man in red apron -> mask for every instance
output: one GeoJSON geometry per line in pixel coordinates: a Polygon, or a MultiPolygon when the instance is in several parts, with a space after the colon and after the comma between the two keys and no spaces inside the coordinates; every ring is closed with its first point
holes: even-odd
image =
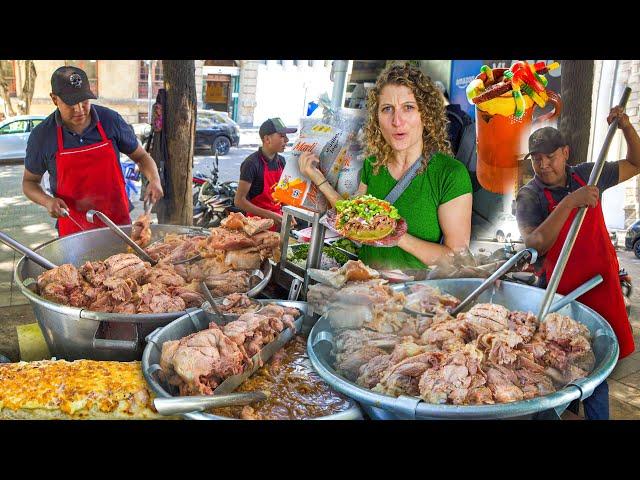
{"type": "Polygon", "coordinates": [[[93,209],[103,212],[119,225],[130,224],[130,205],[119,160],[120,151],[137,163],[141,172],[150,180],[145,198],[154,203],[164,195],[155,162],[139,143],[132,129],[117,112],[105,107],[90,105],[89,99],[95,99],[85,72],[77,67],[66,66],[56,69],[51,78],[52,91],[51,98],[58,109],[33,130],[28,141],[23,179],[23,191],[28,198],[46,208],[51,216],[58,219],[57,226],[60,236],[105,226],[86,221],[86,211],[93,209]],[[45,172],[49,172],[50,178],[51,196],[41,188],[41,179],[45,172]]]}
{"type": "Polygon", "coordinates": [[[250,216],[257,216],[274,219],[275,224],[271,230],[278,231],[282,220],[282,213],[281,206],[273,201],[272,194],[275,186],[279,180],[285,164],[284,156],[277,154],[283,152],[289,140],[286,134],[296,132],[297,128],[287,128],[280,118],[272,118],[264,122],[259,129],[259,134],[263,146],[245,159],[240,168],[240,179],[234,202],[236,206],[244,211],[250,216]]]}
{"type": "MultiPolygon", "coordinates": [[[[542,287],[546,287],[546,282],[550,279],[578,207],[584,206],[588,208],[557,290],[561,294],[566,294],[597,274],[603,275],[604,282],[577,299],[592,308],[608,321],[617,336],[620,348],[620,359],[632,354],[635,349],[632,331],[625,307],[618,276],[619,265],[616,253],[611,243],[602,212],[600,192],[640,173],[640,138],[621,108],[614,107],[607,118],[609,123],[618,118],[618,127],[623,131],[627,146],[627,158],[618,162],[606,162],[597,186],[586,186],[594,163],[585,163],[572,167],[566,166],[569,155],[569,146],[560,132],[553,127],[546,127],[533,132],[529,139],[529,154],[535,174],[534,178],[518,192],[516,207],[519,227],[527,247],[533,247],[544,257],[542,263],[542,287]]],[[[608,386],[604,381],[584,403],[586,418],[591,419],[608,419],[608,386]]]]}

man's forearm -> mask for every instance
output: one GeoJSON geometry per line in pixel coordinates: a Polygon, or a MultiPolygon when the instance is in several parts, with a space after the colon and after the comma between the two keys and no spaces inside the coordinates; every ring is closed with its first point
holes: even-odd
{"type": "Polygon", "coordinates": [[[571,212],[572,208],[563,200],[558,205],[542,224],[541,224],[524,238],[527,247],[536,249],[540,255],[544,254],[550,249],[557,239],[563,226],[567,220],[571,212]]]}
{"type": "Polygon", "coordinates": [[[147,152],[143,157],[139,159],[137,163],[140,171],[150,182],[160,182],[158,171],[155,162],[151,156],[147,152]]]}
{"type": "Polygon", "coordinates": [[[23,191],[26,197],[38,204],[46,207],[47,204],[52,197],[45,192],[42,188],[40,183],[28,180],[23,180],[22,185],[23,191]]]}
{"type": "Polygon", "coordinates": [[[633,165],[638,168],[640,168],[640,138],[637,132],[633,126],[629,125],[627,128],[623,129],[623,133],[627,144],[627,155],[626,160],[633,165]]]}

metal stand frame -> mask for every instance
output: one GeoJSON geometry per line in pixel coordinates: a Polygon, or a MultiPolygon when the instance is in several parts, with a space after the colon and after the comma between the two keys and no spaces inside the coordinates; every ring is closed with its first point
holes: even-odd
{"type": "Polygon", "coordinates": [[[311,268],[319,268],[321,260],[322,250],[326,230],[325,226],[318,222],[324,213],[313,212],[300,208],[289,206],[282,206],[283,217],[280,235],[280,242],[281,256],[276,277],[280,284],[283,275],[292,278],[288,300],[297,300],[302,290],[305,297],[306,297],[309,282],[308,270],[311,268]],[[292,218],[300,219],[310,223],[312,227],[312,230],[304,277],[302,277],[291,270],[292,263],[287,260],[287,254],[291,229],[292,218]]]}

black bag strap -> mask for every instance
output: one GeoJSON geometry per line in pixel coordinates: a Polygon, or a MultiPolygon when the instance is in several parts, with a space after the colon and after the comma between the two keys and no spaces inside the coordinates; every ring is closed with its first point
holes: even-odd
{"type": "Polygon", "coordinates": [[[422,161],[424,157],[421,155],[414,163],[404,174],[398,181],[394,187],[385,198],[384,200],[392,204],[399,198],[406,189],[417,174],[418,171],[422,165],[422,161]]]}

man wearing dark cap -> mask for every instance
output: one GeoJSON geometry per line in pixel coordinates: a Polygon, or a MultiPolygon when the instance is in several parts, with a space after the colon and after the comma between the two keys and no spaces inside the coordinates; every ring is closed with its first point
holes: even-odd
{"type": "MultiPolygon", "coordinates": [[[[609,238],[601,207],[601,192],[640,173],[640,138],[621,107],[613,107],[607,119],[610,124],[616,117],[627,144],[627,159],[606,163],[596,187],[587,185],[594,163],[583,163],[573,167],[567,165],[570,151],[566,140],[558,130],[548,127],[537,130],[529,137],[529,152],[524,160],[530,157],[535,174],[534,178],[518,192],[516,203],[516,214],[519,227],[527,247],[535,248],[543,257],[540,286],[544,288],[551,277],[572,222],[579,207],[587,206],[588,208],[557,290],[561,294],[566,294],[600,273],[605,281],[577,299],[592,308],[608,321],[616,334],[620,348],[620,358],[630,355],[635,349],[631,327],[625,307],[618,276],[619,265],[616,253],[609,238]]],[[[586,419],[608,419],[608,385],[604,382],[584,402],[586,419]]]]}
{"type": "Polygon", "coordinates": [[[46,208],[51,216],[58,219],[57,226],[60,236],[103,226],[88,222],[85,213],[92,209],[102,211],[118,225],[131,224],[129,203],[119,159],[121,152],[131,157],[150,183],[144,198],[154,203],[164,195],[155,162],[139,143],[131,126],[115,111],[104,107],[90,104],[89,100],[97,98],[91,90],[86,73],[77,67],[64,66],[57,69],[51,77],[51,98],[57,109],[35,128],[30,135],[27,146],[23,179],[23,191],[28,198],[46,208]],[[51,196],[44,192],[40,184],[42,176],[47,170],[50,175],[51,196]]]}
{"type": "Polygon", "coordinates": [[[259,135],[263,144],[257,151],[247,157],[240,166],[240,179],[235,198],[235,205],[251,216],[257,216],[274,219],[275,224],[272,230],[279,230],[282,218],[282,213],[280,205],[275,203],[272,197],[272,193],[275,185],[279,180],[285,164],[284,156],[277,154],[283,152],[289,140],[286,134],[296,132],[297,128],[287,128],[280,118],[272,118],[265,121],[259,128],[259,135]]]}

